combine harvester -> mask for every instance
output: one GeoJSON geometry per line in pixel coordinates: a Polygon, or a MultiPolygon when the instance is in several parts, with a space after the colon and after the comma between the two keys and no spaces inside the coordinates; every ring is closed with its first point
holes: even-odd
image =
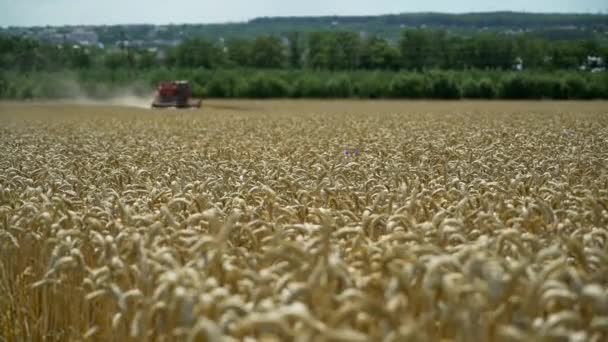
{"type": "Polygon", "coordinates": [[[154,100],[152,104],[152,108],[176,108],[180,109],[191,108],[201,108],[201,100],[191,100],[192,92],[191,86],[188,81],[170,81],[168,82],[161,82],[157,88],[154,100]]]}

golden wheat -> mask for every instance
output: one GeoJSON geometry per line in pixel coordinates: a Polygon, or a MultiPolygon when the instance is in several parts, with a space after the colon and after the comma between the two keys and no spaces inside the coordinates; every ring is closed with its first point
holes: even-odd
{"type": "Polygon", "coordinates": [[[158,341],[275,341],[604,341],[608,339],[608,114],[606,103],[386,102],[243,101],[235,104],[243,110],[151,111],[124,108],[0,103],[0,340],[17,341],[149,340],[158,341]]]}

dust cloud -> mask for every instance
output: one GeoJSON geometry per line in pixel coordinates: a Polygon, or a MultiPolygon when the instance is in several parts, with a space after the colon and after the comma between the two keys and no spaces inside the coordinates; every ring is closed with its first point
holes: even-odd
{"type": "Polygon", "coordinates": [[[90,105],[130,107],[137,108],[151,108],[151,104],[154,96],[154,92],[151,88],[140,83],[136,83],[111,88],[103,84],[85,87],[77,81],[73,79],[66,78],[57,82],[63,89],[63,95],[61,99],[57,101],[63,104],[90,105]]]}
{"type": "Polygon", "coordinates": [[[132,94],[126,94],[122,95],[117,95],[110,97],[99,98],[85,97],[81,97],[66,99],[61,102],[82,105],[118,106],[123,107],[146,108],[150,108],[153,98],[153,93],[148,97],[132,94]]]}

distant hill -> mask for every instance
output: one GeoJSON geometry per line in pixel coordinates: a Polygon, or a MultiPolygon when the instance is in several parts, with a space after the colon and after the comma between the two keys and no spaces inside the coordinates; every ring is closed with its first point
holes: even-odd
{"type": "Polygon", "coordinates": [[[373,16],[334,16],[312,17],[267,17],[254,19],[248,22],[252,24],[275,25],[279,24],[286,25],[311,26],[330,25],[335,22],[345,25],[353,25],[392,26],[404,24],[408,26],[419,26],[424,25],[436,27],[483,28],[538,28],[550,26],[573,26],[592,29],[601,27],[606,28],[608,24],[608,15],[594,14],[562,14],[540,13],[504,12],[491,12],[456,14],[437,13],[429,12],[427,13],[411,13],[373,16]]]}
{"type": "MultiPolygon", "coordinates": [[[[373,34],[377,34],[386,38],[397,38],[403,28],[425,28],[446,29],[459,33],[465,34],[483,30],[506,32],[510,33],[525,32],[534,32],[540,35],[545,35],[551,32],[563,33],[563,38],[572,38],[589,37],[608,33],[608,15],[598,14],[562,14],[540,13],[502,12],[468,13],[460,14],[434,13],[412,13],[372,16],[335,16],[313,17],[269,17],[253,19],[244,25],[248,28],[258,31],[268,31],[274,33],[280,33],[286,30],[311,31],[328,29],[333,30],[337,29],[353,31],[362,31],[373,34]],[[580,34],[572,34],[576,30],[580,34]]],[[[560,38],[558,34],[548,38],[560,38]]]]}
{"type": "Polygon", "coordinates": [[[70,34],[74,36],[83,36],[83,30],[97,34],[97,41],[106,44],[113,44],[121,40],[128,40],[142,46],[152,46],[173,45],[187,37],[200,36],[215,40],[222,38],[253,38],[257,36],[270,34],[283,35],[292,31],[306,32],[330,30],[352,31],[376,35],[392,40],[397,39],[404,28],[422,28],[445,29],[455,34],[467,35],[481,31],[501,32],[507,34],[531,34],[546,38],[559,40],[578,39],[591,39],[608,40],[608,15],[600,14],[568,14],[505,12],[487,12],[483,13],[449,14],[441,13],[411,13],[371,16],[332,16],[310,17],[269,17],[257,18],[246,22],[218,24],[138,25],[129,25],[70,27],[40,27],[0,29],[0,33],[5,33],[56,41],[70,34]],[[81,31],[78,35],[72,33],[77,29],[81,31]]]}

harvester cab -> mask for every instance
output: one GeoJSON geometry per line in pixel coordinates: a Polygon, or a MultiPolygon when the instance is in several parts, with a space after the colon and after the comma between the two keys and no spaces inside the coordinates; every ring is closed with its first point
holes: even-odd
{"type": "Polygon", "coordinates": [[[170,81],[168,82],[161,82],[157,88],[154,100],[152,104],[152,108],[201,108],[201,100],[191,100],[192,92],[191,86],[188,81],[170,81]]]}

